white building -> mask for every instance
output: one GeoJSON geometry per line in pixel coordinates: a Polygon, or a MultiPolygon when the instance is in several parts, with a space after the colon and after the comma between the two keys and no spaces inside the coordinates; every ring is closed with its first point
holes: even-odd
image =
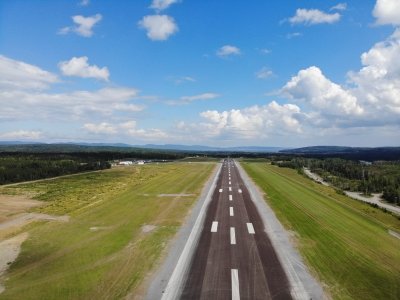
{"type": "Polygon", "coordinates": [[[134,163],[131,161],[122,161],[117,164],[119,165],[131,165],[134,163]]]}

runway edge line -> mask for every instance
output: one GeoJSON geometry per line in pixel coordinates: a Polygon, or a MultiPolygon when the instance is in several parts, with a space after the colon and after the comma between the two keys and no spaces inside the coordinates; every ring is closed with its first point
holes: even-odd
{"type": "MultiPolygon", "coordinates": [[[[305,289],[303,284],[297,274],[291,263],[284,250],[281,246],[279,241],[274,232],[268,220],[261,212],[260,206],[261,204],[254,195],[250,187],[248,186],[249,193],[252,200],[255,204],[259,212],[265,226],[265,230],[270,238],[274,248],[282,265],[287,276],[290,284],[292,297],[297,300],[309,300],[310,297],[305,289]]],[[[239,172],[246,185],[252,185],[253,185],[249,177],[240,164],[235,161],[235,165],[237,163],[239,172]]],[[[263,203],[270,209],[267,204],[268,203],[263,203]]]]}
{"type": "Polygon", "coordinates": [[[176,300],[180,295],[184,279],[190,264],[189,263],[195,249],[197,245],[202,230],[205,217],[208,205],[210,203],[212,194],[216,188],[216,182],[219,177],[222,167],[222,163],[218,169],[217,173],[212,184],[198,216],[191,232],[183,250],[175,268],[161,299],[162,300],[176,300]]]}

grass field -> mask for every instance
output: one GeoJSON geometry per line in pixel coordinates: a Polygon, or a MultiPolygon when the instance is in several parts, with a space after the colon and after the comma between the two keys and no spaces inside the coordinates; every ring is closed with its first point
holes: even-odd
{"type": "Polygon", "coordinates": [[[119,299],[123,298],[140,299],[146,292],[143,283],[148,275],[160,264],[161,259],[167,252],[167,246],[170,240],[176,233],[200,194],[204,184],[216,166],[212,164],[169,164],[167,165],[151,165],[116,168],[102,172],[80,175],[2,189],[9,194],[30,194],[41,200],[49,202],[48,206],[38,209],[42,212],[57,214],[67,214],[72,216],[69,222],[36,222],[23,229],[30,231],[30,237],[23,243],[21,253],[5,275],[10,279],[3,282],[7,290],[0,294],[0,299],[119,299]],[[157,226],[153,231],[145,232],[141,229],[145,225],[157,226]],[[170,196],[158,197],[159,194],[182,194],[192,194],[192,196],[170,196]]]}
{"type": "Polygon", "coordinates": [[[193,162],[219,162],[223,159],[220,158],[206,157],[188,157],[178,161],[181,162],[186,162],[184,163],[193,162]]]}
{"type": "Polygon", "coordinates": [[[295,242],[304,260],[312,272],[322,283],[325,290],[335,299],[400,299],[400,240],[388,234],[388,228],[400,233],[400,221],[394,217],[359,201],[354,200],[336,193],[333,188],[320,185],[298,174],[295,170],[273,166],[265,163],[250,163],[243,162],[242,165],[249,175],[266,194],[265,198],[285,228],[295,233],[295,242]]]}

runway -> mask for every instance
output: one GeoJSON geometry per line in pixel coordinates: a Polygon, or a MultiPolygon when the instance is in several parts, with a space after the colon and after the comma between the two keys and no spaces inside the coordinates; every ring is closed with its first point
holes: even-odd
{"type": "Polygon", "coordinates": [[[265,226],[253,201],[232,159],[225,159],[216,186],[206,212],[204,223],[197,246],[191,259],[181,289],[180,299],[292,299],[289,282],[272,244],[270,239],[265,231],[265,226]]]}

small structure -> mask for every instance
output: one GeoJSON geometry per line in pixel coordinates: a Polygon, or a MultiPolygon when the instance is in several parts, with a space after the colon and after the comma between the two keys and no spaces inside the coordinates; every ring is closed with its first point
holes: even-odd
{"type": "Polygon", "coordinates": [[[144,161],[142,160],[138,160],[137,163],[139,165],[144,165],[144,161]]]}
{"type": "Polygon", "coordinates": [[[119,165],[131,165],[134,163],[131,161],[122,161],[117,164],[119,165]]]}

